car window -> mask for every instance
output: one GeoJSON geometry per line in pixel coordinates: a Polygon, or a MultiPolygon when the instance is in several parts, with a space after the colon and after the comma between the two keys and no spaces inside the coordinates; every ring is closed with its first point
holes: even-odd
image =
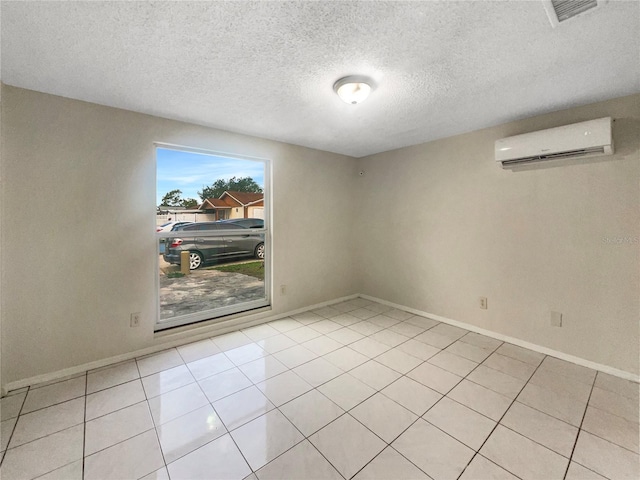
{"type": "Polygon", "coordinates": [[[201,223],[203,224],[198,224],[199,227],[198,230],[217,230],[218,228],[218,226],[214,223],[201,223]]]}
{"type": "Polygon", "coordinates": [[[183,231],[192,231],[199,230],[199,225],[197,224],[194,224],[190,225],[177,227],[176,230],[183,231]]]}
{"type": "Polygon", "coordinates": [[[224,229],[228,230],[246,228],[248,228],[244,226],[239,224],[231,223],[222,223],[218,224],[219,229],[224,229]]]}
{"type": "Polygon", "coordinates": [[[193,222],[181,222],[183,223],[179,223],[173,226],[171,230],[174,231],[184,229],[181,227],[186,227],[186,226],[191,224],[193,222]]]}
{"type": "Polygon", "coordinates": [[[238,228],[238,226],[245,228],[264,228],[264,221],[261,219],[237,219],[239,220],[219,222],[222,225],[237,225],[233,228],[238,228]]]}

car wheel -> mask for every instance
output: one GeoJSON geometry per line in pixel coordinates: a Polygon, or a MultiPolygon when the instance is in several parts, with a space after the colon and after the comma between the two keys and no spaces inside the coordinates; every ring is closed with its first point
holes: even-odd
{"type": "Polygon", "coordinates": [[[255,257],[259,259],[264,259],[265,257],[265,247],[264,243],[261,243],[257,245],[255,249],[255,257]]]}
{"type": "Polygon", "coordinates": [[[200,267],[203,263],[203,259],[202,255],[198,252],[190,252],[189,259],[189,266],[190,270],[194,270],[200,268],[200,267]]]}

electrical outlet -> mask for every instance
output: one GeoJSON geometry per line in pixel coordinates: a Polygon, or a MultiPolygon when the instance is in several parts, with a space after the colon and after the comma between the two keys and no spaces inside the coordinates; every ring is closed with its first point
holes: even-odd
{"type": "Polygon", "coordinates": [[[481,309],[486,309],[488,308],[487,301],[487,297],[480,297],[479,300],[479,305],[481,309]]]}
{"type": "Polygon", "coordinates": [[[281,285],[280,287],[281,295],[286,295],[287,293],[287,285],[281,285]]]}
{"type": "Polygon", "coordinates": [[[140,324],[141,317],[141,313],[139,312],[135,312],[137,313],[131,313],[130,318],[130,327],[138,327],[140,324]]]}
{"type": "Polygon", "coordinates": [[[551,326],[558,327],[562,327],[562,313],[552,311],[551,314],[550,322],[551,326]]]}

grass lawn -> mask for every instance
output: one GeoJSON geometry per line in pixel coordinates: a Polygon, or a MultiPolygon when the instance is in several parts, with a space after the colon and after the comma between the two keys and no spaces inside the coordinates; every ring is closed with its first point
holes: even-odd
{"type": "Polygon", "coordinates": [[[214,267],[210,267],[207,269],[213,269],[225,272],[238,273],[254,277],[264,281],[264,261],[256,261],[254,262],[250,262],[238,264],[228,265],[214,267]]]}

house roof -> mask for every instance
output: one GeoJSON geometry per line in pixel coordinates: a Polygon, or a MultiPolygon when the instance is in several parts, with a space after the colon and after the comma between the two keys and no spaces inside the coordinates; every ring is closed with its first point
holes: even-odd
{"type": "Polygon", "coordinates": [[[239,206],[232,202],[234,201],[244,207],[252,205],[257,205],[263,202],[264,196],[262,193],[252,193],[232,191],[225,191],[220,198],[208,198],[203,201],[199,208],[200,210],[229,208],[239,206]]]}
{"type": "Polygon", "coordinates": [[[257,203],[263,200],[265,194],[261,193],[254,193],[231,191],[226,191],[221,195],[220,199],[224,199],[227,195],[235,200],[242,205],[246,206],[257,203]]]}
{"type": "Polygon", "coordinates": [[[231,205],[222,200],[223,199],[209,198],[203,201],[199,208],[201,210],[212,209],[216,209],[231,208],[231,205]]]}
{"type": "Polygon", "coordinates": [[[443,138],[549,112],[636,93],[640,84],[640,1],[596,2],[602,6],[552,27],[543,1],[364,1],[268,2],[254,0],[241,2],[2,2],[2,80],[5,84],[119,108],[358,157],[443,138]],[[360,105],[343,104],[332,88],[337,79],[351,75],[369,76],[374,86],[369,99],[360,105]]]}

